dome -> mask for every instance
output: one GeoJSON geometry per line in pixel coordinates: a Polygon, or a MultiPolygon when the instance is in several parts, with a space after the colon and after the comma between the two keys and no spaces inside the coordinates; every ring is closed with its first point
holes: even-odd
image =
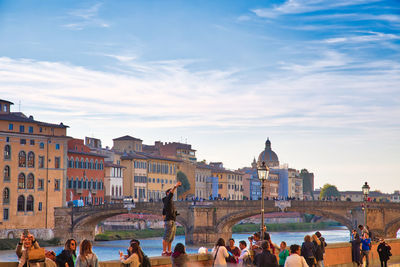
{"type": "Polygon", "coordinates": [[[265,161],[266,165],[269,167],[278,167],[279,165],[279,161],[278,157],[274,151],[272,151],[271,147],[271,143],[269,139],[267,139],[267,140],[265,143],[265,150],[260,153],[258,158],[258,162],[261,162],[265,161]]]}

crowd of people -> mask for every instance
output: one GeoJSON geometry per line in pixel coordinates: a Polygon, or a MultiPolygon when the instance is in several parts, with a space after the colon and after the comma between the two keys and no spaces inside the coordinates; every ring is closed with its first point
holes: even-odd
{"type": "MultiPolygon", "coordinates": [[[[262,232],[257,232],[250,236],[247,241],[243,240],[239,241],[237,247],[233,238],[229,239],[227,244],[223,238],[219,238],[211,251],[213,267],[270,267],[323,267],[326,242],[320,231],[312,235],[306,235],[301,245],[292,243],[289,248],[284,240],[279,246],[272,241],[269,233],[264,230],[264,235],[262,239],[262,232]]],[[[18,267],[40,267],[39,262],[45,262],[47,267],[99,267],[98,257],[92,250],[92,243],[88,240],[82,240],[79,245],[79,255],[77,251],[77,241],[69,238],[65,243],[64,248],[57,256],[53,251],[46,251],[40,247],[33,235],[27,231],[22,234],[16,250],[19,261],[18,267]]],[[[352,231],[351,249],[352,253],[352,261],[358,266],[362,266],[365,259],[365,266],[369,266],[369,255],[371,248],[371,242],[370,233],[367,228],[360,225],[357,229],[352,231]]],[[[141,249],[139,240],[131,239],[126,255],[120,251],[119,256],[121,263],[130,267],[151,267],[150,260],[141,249]]],[[[189,260],[184,244],[177,243],[171,255],[164,255],[171,257],[172,267],[187,267],[189,260]]],[[[387,267],[387,263],[391,255],[391,248],[383,239],[379,239],[377,250],[382,267],[387,267]]],[[[207,249],[201,248],[198,253],[207,253],[207,249]]]]}
{"type": "Polygon", "coordinates": [[[264,239],[261,232],[257,232],[248,238],[248,243],[244,240],[239,241],[239,247],[236,247],[234,239],[229,239],[229,244],[225,244],[225,240],[220,237],[212,250],[213,262],[213,266],[223,267],[236,265],[239,267],[261,266],[270,267],[302,267],[315,266],[322,267],[326,244],[325,240],[322,236],[320,232],[316,232],[313,236],[306,235],[301,246],[296,244],[291,245],[288,250],[286,242],[282,241],[279,246],[271,241],[270,233],[265,232],[266,228],[264,227],[264,239]]]}
{"type": "MultiPolygon", "coordinates": [[[[248,238],[249,247],[244,239],[239,242],[239,248],[235,244],[235,240],[230,238],[227,245],[222,237],[218,239],[212,251],[213,267],[223,267],[228,266],[248,267],[252,266],[263,267],[323,267],[326,243],[320,232],[305,236],[302,245],[292,244],[288,250],[286,242],[282,241],[279,246],[271,241],[270,235],[264,225],[263,231],[255,233],[248,238]]],[[[69,238],[65,243],[64,249],[57,255],[53,252],[42,249],[32,234],[25,230],[17,246],[16,251],[19,261],[18,267],[40,267],[39,262],[45,262],[47,267],[99,267],[98,258],[92,250],[92,243],[88,240],[82,240],[79,246],[79,255],[77,255],[77,241],[69,238]]],[[[188,257],[185,250],[185,246],[181,243],[177,244],[172,252],[172,243],[175,237],[176,227],[176,217],[180,214],[176,211],[173,199],[174,193],[181,184],[180,181],[166,191],[166,195],[162,200],[164,205],[162,212],[164,223],[163,250],[161,256],[171,257],[172,267],[187,267],[188,257]]],[[[367,227],[360,225],[357,230],[353,230],[351,243],[352,249],[352,261],[361,267],[364,258],[369,267],[369,254],[371,247],[371,233],[367,227]]],[[[133,267],[151,267],[150,261],[141,249],[139,240],[132,238],[126,256],[123,252],[119,253],[121,263],[133,267]]],[[[381,238],[377,249],[382,267],[386,266],[390,256],[390,246],[381,238]]],[[[207,253],[202,247],[199,251],[207,253]]]]}

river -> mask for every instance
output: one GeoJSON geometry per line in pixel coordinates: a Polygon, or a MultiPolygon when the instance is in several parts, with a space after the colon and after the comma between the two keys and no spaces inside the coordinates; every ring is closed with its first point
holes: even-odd
{"type": "MultiPolygon", "coordinates": [[[[118,260],[119,256],[118,252],[122,251],[126,254],[126,250],[129,245],[129,240],[119,240],[115,241],[108,241],[94,242],[93,250],[98,256],[100,261],[118,260]]],[[[311,231],[307,232],[271,232],[270,234],[273,242],[279,245],[281,241],[286,241],[287,245],[296,244],[302,245],[301,244],[305,235],[311,235],[315,233],[315,231],[311,231]]],[[[320,231],[328,244],[330,243],[345,242],[349,241],[349,230],[345,227],[341,227],[333,230],[322,230],[320,231]]],[[[149,256],[157,256],[161,255],[162,249],[162,243],[161,237],[156,238],[140,239],[143,251],[149,256]]],[[[9,250],[7,251],[0,251],[0,262],[18,261],[14,250],[9,250]]],[[[240,240],[244,240],[248,243],[248,238],[252,233],[242,233],[238,234],[233,234],[237,247],[240,240]]],[[[179,242],[184,243],[186,238],[182,235],[176,237],[173,243],[173,247],[179,242]]],[[[195,247],[187,247],[186,249],[187,253],[197,253],[199,246],[195,247]]],[[[62,245],[57,247],[47,247],[48,250],[53,250],[58,254],[63,249],[62,245]]]]}

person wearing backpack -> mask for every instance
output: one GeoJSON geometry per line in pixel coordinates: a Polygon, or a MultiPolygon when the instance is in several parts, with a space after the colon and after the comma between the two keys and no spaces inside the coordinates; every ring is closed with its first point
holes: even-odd
{"type": "Polygon", "coordinates": [[[244,240],[240,240],[239,243],[240,255],[238,259],[238,267],[248,267],[252,266],[252,261],[251,256],[247,248],[247,244],[244,240]]]}
{"type": "Polygon", "coordinates": [[[137,266],[144,267],[151,267],[151,264],[149,259],[142,250],[140,246],[140,241],[136,239],[132,239],[130,242],[130,246],[128,249],[128,255],[124,256],[122,252],[120,252],[120,259],[123,264],[128,264],[132,267],[139,267],[137,266]]]}
{"type": "Polygon", "coordinates": [[[366,259],[366,267],[370,266],[369,265],[369,255],[372,244],[371,246],[371,239],[369,237],[368,233],[364,233],[364,235],[362,239],[361,240],[362,245],[361,256],[361,262],[363,262],[364,255],[366,259]]]}

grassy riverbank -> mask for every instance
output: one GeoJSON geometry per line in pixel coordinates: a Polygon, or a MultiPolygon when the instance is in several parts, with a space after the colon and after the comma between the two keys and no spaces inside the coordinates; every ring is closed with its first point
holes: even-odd
{"type": "MultiPolygon", "coordinates": [[[[162,237],[164,233],[164,229],[144,229],[142,230],[133,230],[109,231],[105,231],[104,233],[96,235],[95,240],[98,241],[105,241],[116,240],[131,239],[135,238],[138,239],[156,237],[162,237]]],[[[180,226],[177,227],[176,235],[184,235],[184,228],[180,226]]]]}
{"type": "MultiPolygon", "coordinates": [[[[0,250],[10,250],[15,249],[20,239],[0,239],[0,250]]],[[[38,239],[38,242],[41,247],[49,246],[53,246],[60,245],[60,239],[56,238],[54,238],[50,240],[42,240],[38,239]]]]}
{"type": "MultiPolygon", "coordinates": [[[[165,229],[144,229],[142,230],[134,230],[126,231],[128,230],[114,231],[105,231],[104,233],[96,235],[95,240],[98,241],[105,241],[116,240],[131,239],[135,238],[138,239],[156,237],[162,237],[165,229]]],[[[319,223],[291,223],[271,224],[267,224],[267,228],[269,232],[286,231],[308,231],[330,229],[336,226],[340,226],[340,224],[335,222],[321,222],[319,223]]],[[[242,224],[234,225],[232,229],[232,233],[237,233],[254,232],[259,231],[261,225],[257,224],[252,224],[242,224]]],[[[184,235],[184,227],[177,227],[176,235],[184,235]]]]}
{"type": "MultiPolygon", "coordinates": [[[[276,232],[297,231],[315,231],[319,230],[332,229],[332,227],[341,226],[338,222],[320,222],[318,223],[289,223],[271,224],[267,224],[267,232],[276,232]]],[[[248,223],[246,224],[238,224],[233,226],[232,231],[234,233],[253,232],[260,231],[260,224],[252,224],[248,223]]]]}

